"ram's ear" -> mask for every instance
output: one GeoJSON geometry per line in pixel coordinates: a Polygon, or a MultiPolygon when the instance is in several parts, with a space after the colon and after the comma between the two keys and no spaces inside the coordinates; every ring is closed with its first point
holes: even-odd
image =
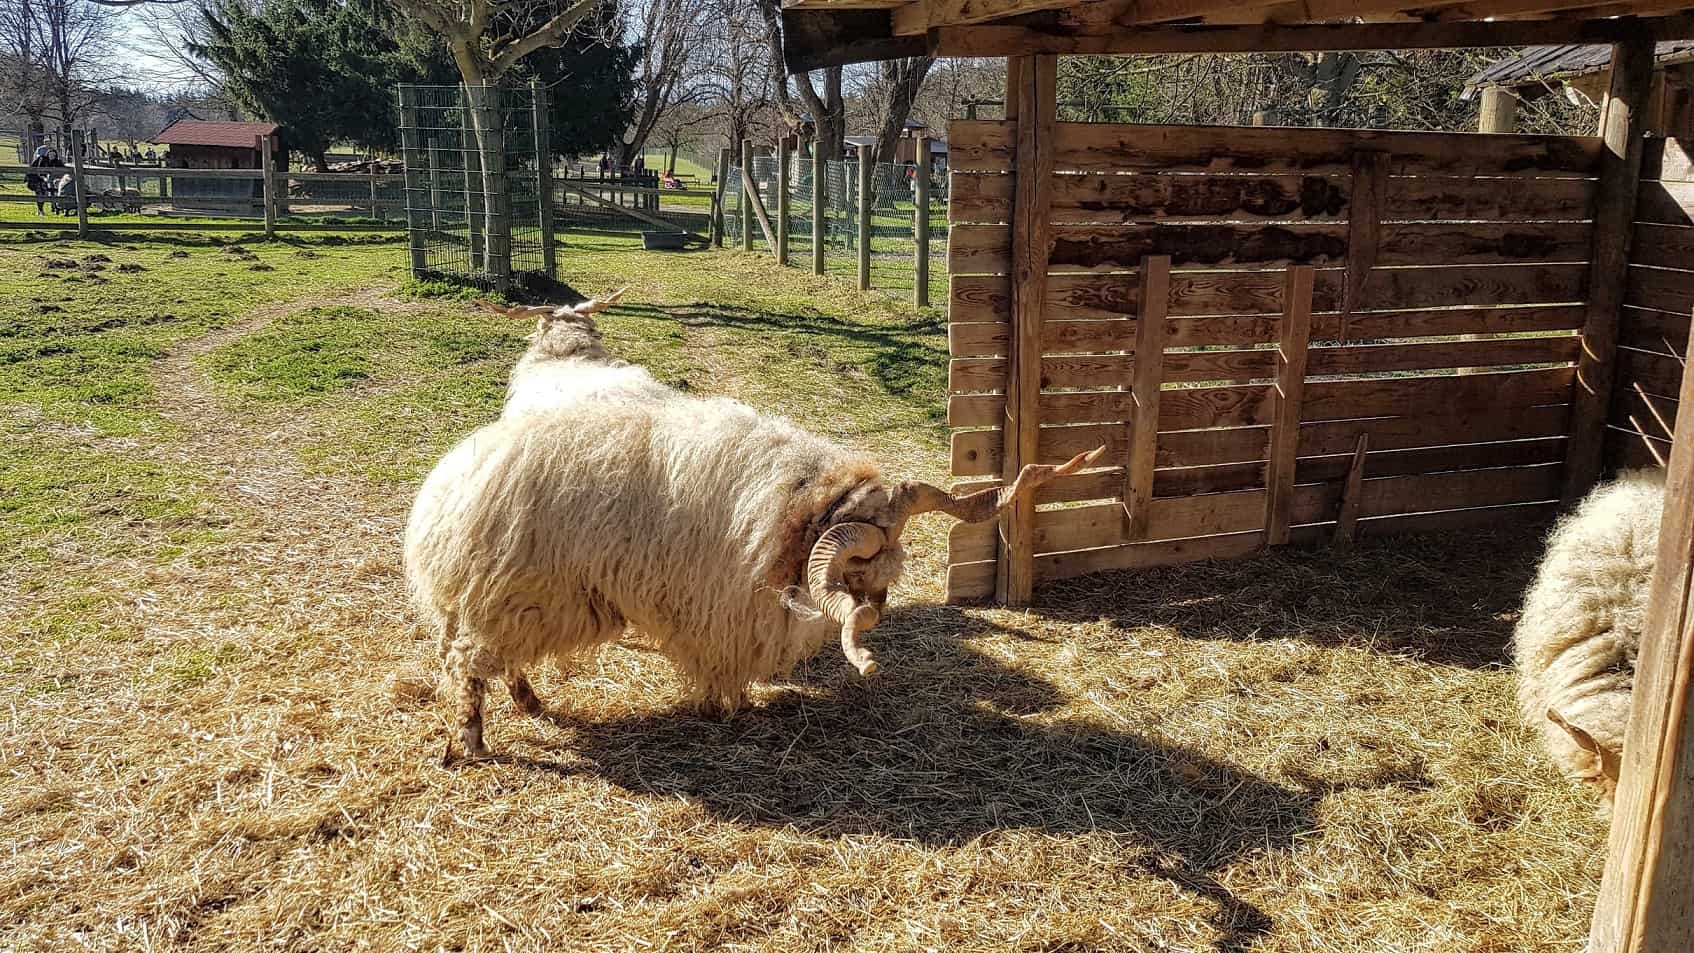
{"type": "Polygon", "coordinates": [[[1602,754],[1602,750],[1600,746],[1590,733],[1569,720],[1555,708],[1549,707],[1546,714],[1549,720],[1567,732],[1578,746],[1587,751],[1598,756],[1602,754]]]}

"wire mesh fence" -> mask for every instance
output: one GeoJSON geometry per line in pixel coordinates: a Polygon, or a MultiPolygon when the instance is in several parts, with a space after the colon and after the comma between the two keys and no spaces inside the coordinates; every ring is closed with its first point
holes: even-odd
{"type": "Polygon", "coordinates": [[[564,163],[555,168],[555,220],[557,227],[572,230],[658,232],[662,231],[685,232],[704,238],[710,224],[714,184],[694,176],[685,177],[654,170],[608,167],[583,163],[564,163]]]}
{"type": "MultiPolygon", "coordinates": [[[[788,191],[790,212],[787,225],[790,264],[810,268],[815,261],[814,208],[820,217],[824,272],[852,280],[858,279],[861,220],[869,216],[869,287],[894,295],[911,296],[916,289],[920,246],[917,226],[919,165],[882,163],[872,165],[868,183],[861,184],[858,160],[824,161],[821,196],[815,176],[817,162],[800,156],[792,161],[785,182],[780,175],[777,157],[754,157],[751,178],[773,233],[768,235],[744,192],[742,167],[731,166],[724,193],[725,245],[773,252],[774,229],[782,227],[777,212],[783,190],[788,191]]],[[[947,237],[947,177],[931,170],[925,215],[930,230],[921,252],[927,257],[930,288],[946,287],[947,237]]]]}
{"type": "Polygon", "coordinates": [[[544,93],[534,87],[401,86],[399,90],[402,152],[405,171],[404,193],[414,275],[499,288],[537,276],[553,277],[551,203],[542,203],[543,157],[547,152],[544,93]]]}

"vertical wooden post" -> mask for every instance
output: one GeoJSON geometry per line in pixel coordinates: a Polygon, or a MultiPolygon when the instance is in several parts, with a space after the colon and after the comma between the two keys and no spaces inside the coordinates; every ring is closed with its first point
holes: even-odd
{"type": "Polygon", "coordinates": [[[1356,537],[1356,530],[1362,499],[1362,485],[1369,446],[1369,433],[1359,434],[1344,486],[1337,519],[1332,538],[1332,546],[1343,551],[1352,547],[1356,537]]]}
{"type": "Polygon", "coordinates": [[[870,264],[871,260],[872,226],[874,211],[872,207],[872,178],[876,165],[876,156],[869,152],[869,146],[860,146],[859,151],[857,206],[859,215],[858,228],[859,243],[857,265],[858,287],[861,291],[871,288],[870,264]]]}
{"type": "Polygon", "coordinates": [[[723,248],[726,230],[725,215],[725,198],[731,158],[731,148],[725,147],[719,150],[716,168],[717,180],[713,198],[713,208],[710,240],[714,247],[723,248]]]}
{"type": "Polygon", "coordinates": [[[544,274],[550,279],[557,277],[554,225],[554,190],[550,138],[550,111],[547,87],[536,80],[531,80],[532,117],[537,176],[538,214],[541,237],[544,274]]]}
{"type": "Polygon", "coordinates": [[[1643,150],[1643,113],[1652,74],[1655,44],[1651,35],[1640,34],[1613,45],[1610,83],[1600,119],[1600,134],[1603,140],[1592,234],[1587,307],[1572,405],[1563,497],[1567,504],[1576,502],[1590,490],[1600,474],[1605,426],[1615,373],[1616,345],[1627,271],[1627,246],[1633,227],[1643,150]]]}
{"type": "Polygon", "coordinates": [[[829,196],[827,162],[819,157],[819,143],[815,138],[812,147],[812,180],[813,190],[811,214],[812,242],[812,269],[815,275],[823,275],[825,271],[826,214],[829,196]]]}
{"type": "Polygon", "coordinates": [[[914,281],[914,302],[919,307],[926,307],[929,303],[930,217],[930,141],[927,136],[921,135],[916,138],[916,187],[914,193],[914,235],[916,250],[914,281]]]}
{"type": "MultiPolygon", "coordinates": [[[[1694,799],[1694,706],[1689,699],[1694,682],[1694,413],[1678,416],[1666,478],[1665,504],[1624,745],[1620,785],[1611,820],[1608,859],[1595,910],[1589,948],[1590,953],[1682,953],[1694,940],[1694,799]]],[[[1680,400],[1694,402],[1694,372],[1683,373],[1680,400]]]]}
{"type": "Polygon", "coordinates": [[[274,238],[275,230],[275,184],[274,161],[270,136],[256,135],[255,144],[261,155],[262,185],[262,199],[264,218],[264,234],[267,240],[274,238]]]}
{"type": "Polygon", "coordinates": [[[71,154],[72,158],[72,185],[76,202],[77,232],[79,238],[86,238],[88,233],[88,209],[87,192],[83,169],[83,155],[84,139],[82,130],[73,130],[71,154]]]}
{"type": "MultiPolygon", "coordinates": [[[[421,185],[414,159],[419,153],[419,124],[417,120],[416,88],[409,85],[399,85],[398,90],[402,152],[405,161],[403,170],[408,239],[412,275],[417,278],[428,268],[426,237],[422,219],[422,209],[416,197],[421,185]]],[[[432,137],[429,148],[432,183],[438,180],[439,161],[435,141],[432,137]]],[[[432,218],[441,194],[439,188],[432,188],[429,196],[432,218]]],[[[432,228],[438,223],[431,221],[432,228]]]]}
{"type": "MultiPolygon", "coordinates": [[[[1003,479],[1011,483],[1024,465],[1039,462],[1042,327],[1048,265],[1056,95],[1056,56],[1013,58],[1008,63],[1008,102],[1017,101],[1019,105],[1007,107],[1019,117],[1014,150],[1014,192],[1011,225],[1013,240],[1010,284],[1011,326],[1006,393],[1006,416],[1002,428],[1003,479]]],[[[1027,604],[1033,595],[1035,500],[1026,495],[1008,508],[1001,518],[999,556],[996,574],[996,598],[1011,605],[1027,604]]]]}
{"type": "Polygon", "coordinates": [[[1270,448],[1266,474],[1266,545],[1284,545],[1289,541],[1291,504],[1294,486],[1308,346],[1311,330],[1312,302],[1315,274],[1312,266],[1296,266],[1288,268],[1284,290],[1284,311],[1281,319],[1270,448]]]}
{"type": "Polygon", "coordinates": [[[1344,297],[1340,322],[1339,340],[1350,340],[1350,314],[1363,308],[1367,281],[1378,254],[1381,209],[1389,172],[1390,153],[1378,150],[1358,150],[1353,153],[1348,214],[1348,248],[1345,266],[1344,297]]]}
{"type": "Polygon", "coordinates": [[[1144,538],[1148,530],[1155,472],[1163,356],[1166,336],[1171,258],[1167,256],[1144,256],[1140,262],[1138,305],[1135,348],[1132,369],[1132,409],[1123,495],[1125,538],[1131,541],[1144,538]]]}
{"type": "Polygon", "coordinates": [[[754,217],[753,204],[756,199],[755,179],[753,173],[753,142],[749,139],[744,139],[741,144],[742,192],[740,199],[741,250],[749,252],[753,250],[753,240],[752,233],[754,217]]]}
{"type": "Polygon", "coordinates": [[[1491,86],[1483,88],[1481,98],[1478,131],[1484,133],[1511,133],[1516,131],[1516,115],[1518,103],[1517,97],[1504,87],[1491,86]]]}
{"type": "Polygon", "coordinates": [[[776,186],[777,190],[776,257],[780,265],[787,265],[789,261],[789,234],[791,213],[790,182],[792,137],[782,137],[779,141],[776,186]]]}

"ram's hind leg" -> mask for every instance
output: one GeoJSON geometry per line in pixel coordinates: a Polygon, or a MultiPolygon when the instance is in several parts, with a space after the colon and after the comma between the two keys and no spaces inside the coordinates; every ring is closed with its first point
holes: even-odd
{"type": "Polygon", "coordinates": [[[511,697],[516,707],[523,713],[531,717],[541,717],[546,714],[546,709],[522,670],[511,666],[507,671],[505,677],[511,697]]]}
{"type": "Polygon", "coordinates": [[[481,670],[482,650],[471,637],[456,631],[450,634],[444,633],[442,641],[445,685],[461,744],[466,755],[473,758],[487,757],[490,753],[483,740],[486,677],[481,670]]]}

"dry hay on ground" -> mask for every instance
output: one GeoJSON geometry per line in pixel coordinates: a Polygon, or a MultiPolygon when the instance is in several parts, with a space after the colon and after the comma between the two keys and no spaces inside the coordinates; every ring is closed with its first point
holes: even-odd
{"type": "Polygon", "coordinates": [[[501,759],[444,768],[442,711],[391,699],[384,686],[433,652],[406,612],[396,542],[405,496],[300,474],[286,452],[289,422],[229,414],[192,381],[188,351],[164,363],[163,392],[183,399],[183,442],[156,451],[207,469],[218,486],[228,539],[164,567],[84,564],[107,601],[93,620],[103,637],[41,647],[11,678],[0,757],[0,818],[10,841],[0,872],[0,947],[124,949],[969,949],[1576,951],[1596,885],[1603,828],[1586,800],[1536,760],[1531,738],[1513,722],[1510,675],[1500,667],[1515,606],[1538,551],[1535,530],[1386,542],[1351,553],[1284,552],[1235,563],[1112,575],[1053,585],[1030,612],[937,606],[945,520],[929,516],[912,528],[913,578],[872,640],[886,671],[866,683],[828,652],[788,682],[759,690],[759,707],[720,723],[675,708],[678,685],[664,660],[630,646],[536,682],[552,718],[524,720],[495,692],[488,734],[501,759]]]}

